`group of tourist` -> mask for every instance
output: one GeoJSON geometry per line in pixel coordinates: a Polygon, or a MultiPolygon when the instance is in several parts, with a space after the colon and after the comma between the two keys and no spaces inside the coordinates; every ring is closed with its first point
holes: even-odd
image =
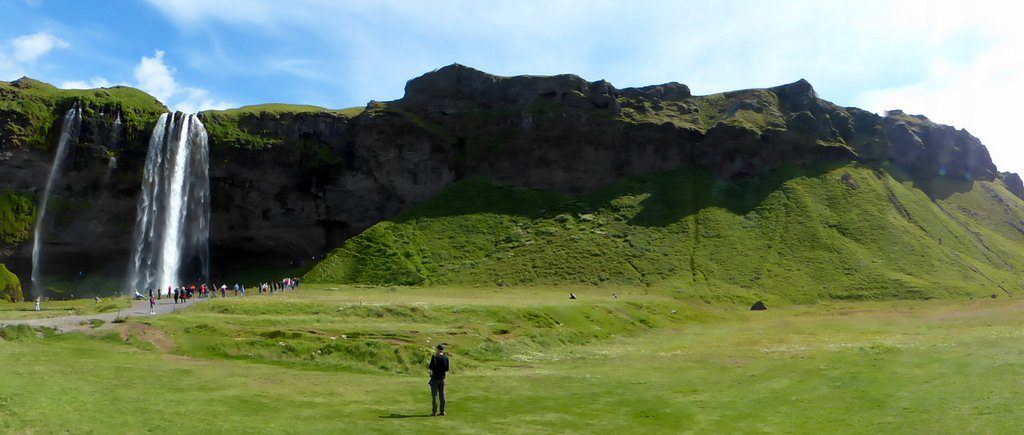
{"type": "Polygon", "coordinates": [[[301,278],[286,278],[278,282],[274,281],[261,283],[259,287],[259,293],[273,293],[277,291],[289,290],[298,287],[301,278]]]}
{"type": "MultiPolygon", "coordinates": [[[[183,285],[179,287],[168,286],[165,294],[158,288],[148,290],[148,299],[150,303],[150,313],[155,314],[156,301],[165,296],[173,298],[175,304],[183,304],[194,298],[204,299],[217,297],[217,288],[212,288],[204,284],[194,285],[183,285]]],[[[288,290],[297,288],[301,282],[300,278],[285,278],[279,281],[264,282],[259,285],[259,292],[269,294],[278,291],[288,290]]],[[[244,286],[237,283],[233,287],[234,296],[246,296],[246,290],[244,286]]],[[[228,287],[225,283],[219,287],[220,297],[227,298],[228,287]]],[[[136,299],[146,298],[136,289],[134,295],[136,299]]]]}

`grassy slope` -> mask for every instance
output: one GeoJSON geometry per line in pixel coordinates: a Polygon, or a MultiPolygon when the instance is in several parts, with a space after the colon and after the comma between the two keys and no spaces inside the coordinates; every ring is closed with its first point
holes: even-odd
{"type": "MultiPolygon", "coordinates": [[[[305,289],[279,296],[217,302],[206,308],[151,320],[167,333],[134,328],[125,341],[116,335],[92,337],[79,334],[49,335],[16,329],[0,331],[0,384],[0,432],[240,432],[479,433],[708,432],[712,433],[767,432],[808,433],[833,432],[1008,432],[1016,430],[1021,412],[1016,391],[1006,381],[1024,375],[1019,356],[1024,349],[1019,330],[1021,302],[1008,299],[877,304],[864,302],[794,307],[755,313],[708,307],[700,317],[684,304],[654,294],[613,300],[601,291],[582,289],[580,300],[568,301],[560,290],[467,292],[462,289],[347,289],[325,292],[305,289]],[[400,371],[358,368],[369,351],[319,357],[296,354],[319,334],[348,334],[347,340],[387,342],[394,331],[447,331],[454,340],[448,418],[415,418],[429,414],[429,395],[422,366],[400,371]],[[552,337],[606,335],[583,342],[552,343],[532,352],[497,353],[493,359],[476,358],[472,352],[478,330],[508,330],[508,342],[521,342],[534,331],[552,330],[552,337]],[[689,321],[668,321],[666,313],[644,314],[634,303],[676,305],[689,321]],[[259,338],[266,348],[250,357],[218,356],[215,351],[235,344],[240,350],[259,338]],[[658,318],[655,327],[629,327],[632,315],[658,318]],[[610,312],[624,316],[577,321],[590,312],[610,312]],[[513,316],[530,312],[547,314],[562,327],[544,319],[513,316]],[[459,327],[464,309],[473,323],[459,327]],[[405,317],[415,306],[421,310],[415,319],[405,317]],[[487,323],[476,325],[478,313],[486,313],[487,323]],[[326,312],[309,311],[321,305],[326,312]]],[[[406,338],[423,351],[430,345],[423,334],[406,338]]]]}
{"type": "Polygon", "coordinates": [[[0,110],[19,114],[23,119],[5,126],[17,142],[40,148],[47,148],[54,142],[49,137],[54,129],[59,127],[58,120],[69,107],[75,102],[82,104],[86,116],[91,116],[94,111],[103,111],[107,113],[120,112],[124,128],[129,132],[149,132],[158,115],[169,110],[153,97],[137,89],[119,86],[107,88],[80,90],[69,90],[59,89],[49,84],[26,78],[22,78],[14,82],[0,82],[0,110]]]}
{"type": "Polygon", "coordinates": [[[1024,268],[1024,259],[1019,248],[1024,236],[1011,225],[1024,220],[1024,204],[997,182],[962,183],[938,179],[920,187],[892,178],[900,172],[850,165],[812,172],[780,171],[756,181],[725,182],[698,171],[682,170],[627,179],[586,196],[576,197],[498,186],[479,180],[465,181],[391,221],[383,222],[350,240],[307,274],[308,282],[395,284],[519,285],[585,283],[674,288],[705,299],[750,301],[760,299],[806,302],[824,299],[932,298],[1014,292],[1021,290],[1016,273],[1024,268]]]}

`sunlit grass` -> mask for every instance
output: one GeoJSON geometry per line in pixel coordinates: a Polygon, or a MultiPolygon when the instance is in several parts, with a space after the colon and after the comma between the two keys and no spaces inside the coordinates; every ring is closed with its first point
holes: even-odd
{"type": "Polygon", "coordinates": [[[128,335],[21,335],[0,343],[0,384],[0,431],[144,432],[248,431],[286,433],[335,432],[383,433],[412,432],[562,433],[607,431],[628,433],[649,432],[1012,432],[1021,415],[1014,380],[1024,374],[1024,328],[1019,318],[1024,302],[1005,298],[950,301],[853,302],[773,306],[766,312],[751,312],[742,307],[677,300],[670,294],[627,295],[616,298],[581,288],[577,301],[563,298],[563,289],[539,288],[476,292],[469,298],[457,289],[359,288],[300,290],[268,297],[211,301],[179,313],[127,324],[128,335]],[[430,412],[425,368],[373,367],[411,341],[426,352],[429,345],[414,330],[450,341],[453,361],[448,418],[417,418],[430,412]],[[332,333],[337,340],[375,342],[375,354],[341,351],[317,366],[314,357],[288,353],[332,333]],[[242,357],[223,354],[230,342],[247,341],[269,343],[263,354],[242,357]],[[506,335],[511,352],[478,353],[477,344],[506,335]],[[671,311],[645,314],[642,299],[649,305],[677,310],[678,320],[668,321],[671,311]],[[163,418],[171,407],[189,418],[163,418]],[[599,312],[618,312],[624,316],[592,316],[599,312]],[[587,336],[578,342],[549,339],[587,336]],[[638,323],[646,315],[651,324],[638,323]]]}

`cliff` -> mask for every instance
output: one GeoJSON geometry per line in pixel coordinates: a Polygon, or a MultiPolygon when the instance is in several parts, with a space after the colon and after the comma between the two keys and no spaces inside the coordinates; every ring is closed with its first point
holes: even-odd
{"type": "MultiPolygon", "coordinates": [[[[776,87],[697,96],[678,83],[619,90],[606,81],[589,82],[575,75],[501,77],[453,64],[409,81],[403,99],[370,103],[364,108],[331,110],[308,106],[268,105],[202,113],[211,141],[212,251],[216,278],[250,269],[274,270],[311,264],[366,229],[438,195],[458,181],[482,179],[511,188],[539,189],[561,195],[584,195],[630,176],[691,169],[728,183],[765,179],[790,168],[822,168],[848,163],[894,171],[909,180],[1001,183],[1012,178],[998,174],[985,147],[967,132],[894,110],[883,117],[859,109],[840,107],[819,98],[806,80],[776,87]]],[[[77,100],[107,93],[113,99],[87,105],[93,108],[74,153],[62,195],[68,205],[51,232],[52,267],[69,276],[81,271],[117,278],[124,271],[131,230],[147,132],[163,106],[138,104],[141,98],[114,95],[114,90],[62,91],[39,111],[49,117],[38,122],[16,110],[0,111],[6,136],[0,137],[1,190],[35,198],[43,184],[50,159],[56,115],[77,100]],[[118,137],[109,137],[111,115],[118,111],[138,114],[118,137]],[[116,168],[109,169],[111,151],[117,158],[116,168]]],[[[23,277],[28,273],[26,241],[6,245],[0,259],[23,277]]],[[[14,82],[4,87],[10,101],[34,101],[40,98],[14,82]]]]}

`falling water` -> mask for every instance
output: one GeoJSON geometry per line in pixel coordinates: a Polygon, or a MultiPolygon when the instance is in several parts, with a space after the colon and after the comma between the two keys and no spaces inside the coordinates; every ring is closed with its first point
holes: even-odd
{"type": "Polygon", "coordinates": [[[37,219],[34,230],[32,257],[32,266],[31,279],[33,296],[42,296],[40,280],[40,261],[42,245],[43,226],[51,191],[56,181],[60,176],[64,161],[68,153],[69,142],[76,134],[81,124],[81,109],[77,103],[64,115],[57,148],[40,202],[37,219]]]}
{"type": "Polygon", "coordinates": [[[179,113],[161,115],[151,137],[143,177],[142,194],[139,198],[132,259],[130,265],[130,289],[144,292],[155,288],[165,292],[168,286],[179,286],[183,277],[192,283],[197,279],[209,281],[209,214],[208,139],[204,126],[196,116],[179,113]]]}
{"type": "MultiPolygon", "coordinates": [[[[111,130],[109,142],[111,148],[116,148],[120,140],[122,128],[122,123],[120,115],[120,112],[118,112],[111,130]]],[[[103,192],[107,192],[110,178],[113,172],[117,167],[117,158],[112,152],[108,159],[108,165],[102,181],[103,192]]]]}

